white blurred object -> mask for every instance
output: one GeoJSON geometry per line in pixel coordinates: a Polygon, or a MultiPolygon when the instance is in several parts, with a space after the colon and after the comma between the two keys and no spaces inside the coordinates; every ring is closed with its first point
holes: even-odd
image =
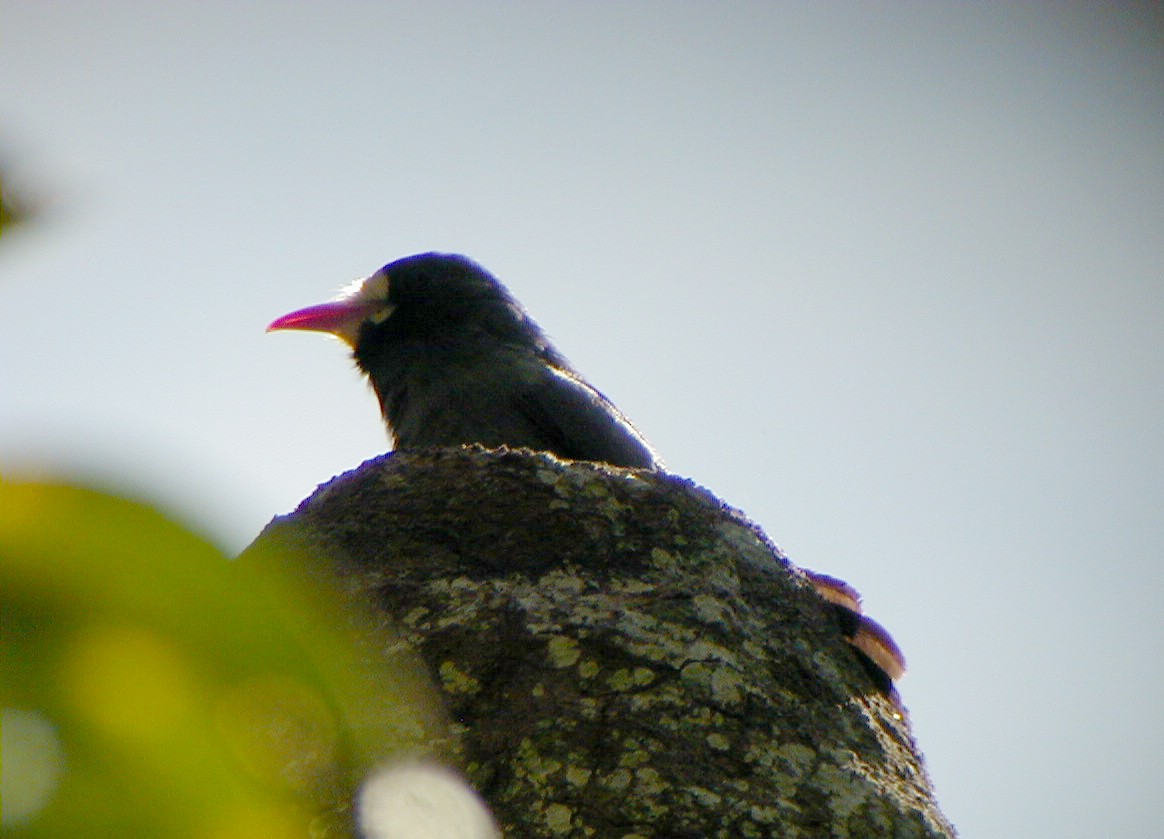
{"type": "Polygon", "coordinates": [[[409,761],[391,764],[374,771],[365,782],[358,796],[357,815],[360,832],[364,839],[499,839],[500,834],[486,805],[478,795],[458,773],[433,761],[409,761]]]}
{"type": "Polygon", "coordinates": [[[0,772],[0,794],[4,803],[0,815],[0,826],[11,828],[28,823],[41,811],[56,789],[64,764],[64,754],[53,724],[41,712],[5,707],[0,714],[0,751],[3,755],[0,772]]]}

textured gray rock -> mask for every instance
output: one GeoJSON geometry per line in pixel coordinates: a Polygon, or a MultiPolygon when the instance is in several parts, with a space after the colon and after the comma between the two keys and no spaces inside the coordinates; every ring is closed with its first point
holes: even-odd
{"type": "Polygon", "coordinates": [[[402,453],[377,458],[323,486],[293,513],[272,522],[258,540],[302,546],[330,559],[352,598],[370,601],[395,623],[398,636],[424,659],[446,698],[462,767],[493,809],[507,835],[517,837],[911,837],[955,835],[936,803],[902,708],[878,690],[839,629],[834,612],[755,526],[705,491],[671,475],[564,462],[544,454],[464,448],[402,453]]]}

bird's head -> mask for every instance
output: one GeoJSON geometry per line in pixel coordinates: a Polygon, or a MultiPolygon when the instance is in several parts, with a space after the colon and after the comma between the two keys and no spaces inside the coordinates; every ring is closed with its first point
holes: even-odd
{"type": "Polygon", "coordinates": [[[292,329],[328,332],[352,346],[357,363],[369,372],[383,355],[406,346],[453,347],[487,340],[544,352],[547,346],[541,332],[500,282],[479,265],[460,255],[425,253],[393,261],[363,280],[357,280],[332,301],[292,312],[273,321],[267,331],[292,329]]]}

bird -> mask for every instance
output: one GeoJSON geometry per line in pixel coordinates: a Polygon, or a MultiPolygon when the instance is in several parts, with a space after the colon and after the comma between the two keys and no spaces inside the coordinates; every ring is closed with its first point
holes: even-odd
{"type": "MultiPolygon", "coordinates": [[[[612,402],[583,378],[566,360],[508,289],[481,265],[459,254],[427,252],[398,259],[348,286],[335,300],[286,313],[269,324],[266,331],[303,330],[331,333],[350,346],[356,366],[364,373],[377,396],[390,438],[397,449],[476,445],[545,451],[567,460],[595,461],[618,467],[663,471],[666,467],[657,452],[612,402]]],[[[859,595],[847,584],[833,577],[802,569],[814,592],[834,610],[843,633],[880,689],[890,694],[905,669],[904,658],[886,630],[862,613],[859,595]]]]}
{"type": "Polygon", "coordinates": [[[307,330],[331,333],[350,345],[355,364],[366,376],[377,397],[396,450],[473,444],[544,451],[567,460],[595,461],[618,467],[659,470],[665,467],[656,450],[614,405],[567,362],[507,288],[481,265],[459,254],[428,252],[397,259],[351,285],[335,300],[291,312],[273,321],[267,330],[307,330]]]}

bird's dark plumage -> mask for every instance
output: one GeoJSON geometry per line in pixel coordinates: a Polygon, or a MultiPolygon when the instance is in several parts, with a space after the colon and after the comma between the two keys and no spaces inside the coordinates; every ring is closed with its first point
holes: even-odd
{"type": "Polygon", "coordinates": [[[428,253],[400,259],[383,267],[340,300],[287,315],[275,321],[270,328],[316,329],[335,333],[352,345],[356,364],[367,375],[379,399],[389,430],[399,448],[477,444],[548,451],[567,459],[600,461],[617,466],[658,469],[663,465],[651,447],[614,405],[573,370],[503,285],[479,265],[462,256],[428,253]]]}

